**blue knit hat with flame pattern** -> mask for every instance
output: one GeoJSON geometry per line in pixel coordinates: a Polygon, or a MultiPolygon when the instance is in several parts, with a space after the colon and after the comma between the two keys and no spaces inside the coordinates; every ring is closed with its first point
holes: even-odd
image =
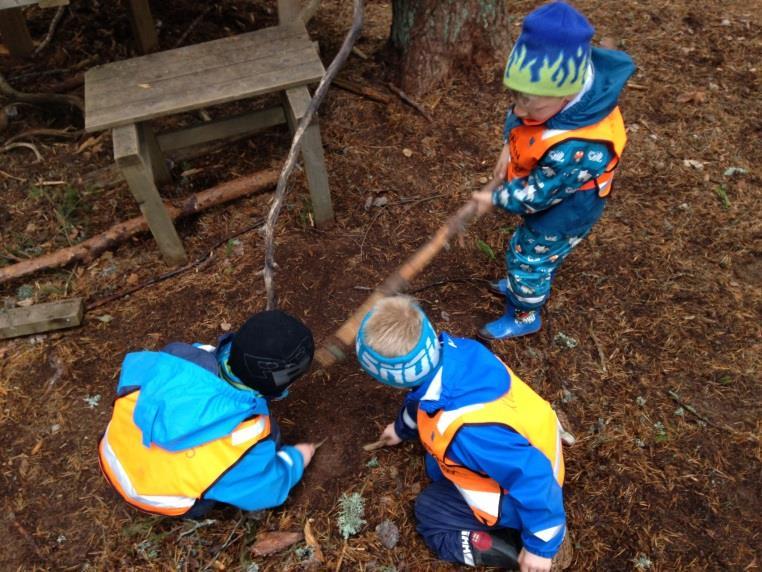
{"type": "Polygon", "coordinates": [[[532,95],[560,97],[574,94],[580,91],[583,87],[590,60],[591,49],[590,42],[595,30],[583,15],[567,3],[556,1],[544,5],[530,13],[523,22],[521,33],[509,56],[504,74],[503,82],[505,86],[516,91],[532,95]]]}

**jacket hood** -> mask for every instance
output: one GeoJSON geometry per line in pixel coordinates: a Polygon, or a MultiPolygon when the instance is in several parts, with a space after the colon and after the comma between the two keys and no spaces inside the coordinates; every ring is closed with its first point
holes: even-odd
{"type": "Polygon", "coordinates": [[[469,405],[491,401],[506,393],[510,387],[510,377],[508,371],[502,362],[480,343],[469,339],[451,337],[444,332],[440,336],[441,350],[441,366],[433,379],[416,389],[410,397],[421,401],[418,406],[429,414],[441,409],[451,410],[469,405]]]}
{"type": "MultiPolygon", "coordinates": [[[[594,71],[593,83],[590,88],[580,99],[577,103],[563,110],[545,122],[547,129],[572,129],[595,124],[604,118],[616,107],[620,94],[626,83],[636,70],[636,66],[630,56],[624,52],[596,47],[592,49],[591,61],[594,71]]],[[[521,120],[515,116],[511,109],[506,119],[505,132],[506,137],[512,128],[521,125],[521,120]]]]}
{"type": "Polygon", "coordinates": [[[229,434],[243,421],[256,415],[270,413],[266,400],[254,392],[236,389],[209,371],[189,361],[161,352],[142,351],[128,354],[124,359],[117,392],[120,396],[135,390],[140,390],[133,419],[142,432],[143,444],[147,447],[154,444],[170,451],[182,451],[214,440],[229,434]]]}

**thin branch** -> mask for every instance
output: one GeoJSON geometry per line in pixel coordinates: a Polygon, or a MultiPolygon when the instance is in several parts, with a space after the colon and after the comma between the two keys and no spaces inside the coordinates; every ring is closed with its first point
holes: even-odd
{"type": "Polygon", "coordinates": [[[22,139],[33,136],[45,136],[66,138],[75,139],[79,138],[83,134],[83,130],[65,130],[41,128],[34,128],[17,134],[7,139],[5,144],[9,144],[20,139],[22,139]]]}
{"type": "Polygon", "coordinates": [[[736,432],[735,430],[729,427],[720,425],[712,421],[703,415],[697,412],[695,408],[686,402],[682,400],[676,392],[672,390],[668,390],[668,395],[679,405],[702,421],[711,426],[724,431],[736,432]]]}
{"type": "Polygon", "coordinates": [[[202,265],[213,256],[215,250],[232,239],[259,228],[264,224],[264,219],[260,219],[252,224],[220,240],[211,246],[205,255],[198,258],[194,261],[183,266],[147,280],[142,283],[113,294],[86,303],[86,308],[90,310],[124,297],[149,286],[153,285],[202,265]]]}
{"type": "Polygon", "coordinates": [[[287,188],[287,181],[296,164],[297,155],[301,148],[303,136],[315,113],[324,98],[333,79],[348,57],[355,42],[360,33],[363,21],[364,7],[363,0],[354,0],[354,12],[352,25],[338,53],[330,65],[319,85],[307,109],[296,130],[287,159],[280,176],[271,208],[268,215],[265,230],[265,252],[264,279],[267,295],[267,309],[274,309],[276,305],[275,287],[273,277],[275,265],[274,254],[274,239],[275,225],[283,204],[287,188]]]}
{"type": "Polygon", "coordinates": [[[1,71],[0,73],[0,94],[4,95],[12,101],[36,104],[41,103],[47,103],[72,106],[84,112],[84,103],[82,99],[76,96],[65,94],[31,93],[20,92],[12,87],[7,81],[1,71]]]}
{"type": "Polygon", "coordinates": [[[403,91],[392,83],[391,82],[387,84],[391,90],[401,98],[404,102],[408,104],[414,108],[430,122],[434,121],[431,114],[417,102],[411,98],[403,91]]]}
{"type": "Polygon", "coordinates": [[[56,31],[57,27],[65,12],[66,6],[59,6],[51,22],[47,33],[44,39],[37,47],[34,51],[34,55],[38,54],[47,47],[56,31]]]}
{"type": "Polygon", "coordinates": [[[0,153],[1,153],[17,148],[26,148],[32,150],[36,156],[38,163],[44,159],[36,146],[30,143],[22,142],[18,142],[16,143],[11,143],[7,144],[0,148],[0,153]]]}
{"type": "Polygon", "coordinates": [[[182,35],[179,37],[174,46],[176,48],[180,47],[188,36],[206,15],[214,6],[214,4],[210,4],[201,14],[194,19],[182,35]]]}

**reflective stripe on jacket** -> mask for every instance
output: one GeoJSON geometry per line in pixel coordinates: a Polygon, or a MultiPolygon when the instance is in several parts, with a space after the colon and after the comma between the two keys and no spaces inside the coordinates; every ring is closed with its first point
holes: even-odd
{"type": "Polygon", "coordinates": [[[133,422],[133,415],[140,391],[136,390],[115,400],[113,416],[99,445],[99,459],[102,470],[108,481],[127,502],[140,509],[157,514],[175,516],[185,514],[223,474],[236,464],[250,449],[270,434],[269,416],[259,415],[242,422],[228,435],[183,451],[170,452],[154,444],[147,448],[142,444],[141,429],[133,422]]]}
{"type": "Polygon", "coordinates": [[[618,105],[602,120],[592,125],[569,130],[557,129],[548,129],[543,125],[519,125],[510,130],[509,140],[511,160],[507,166],[507,180],[526,177],[551,148],[565,140],[577,139],[602,142],[608,144],[613,153],[612,158],[601,175],[581,186],[579,190],[588,190],[597,189],[599,196],[604,197],[610,193],[614,173],[626,143],[626,133],[622,116],[618,105]]]}
{"type": "Polygon", "coordinates": [[[504,491],[496,481],[487,475],[478,473],[456,463],[448,458],[448,449],[459,430],[464,426],[491,425],[502,425],[524,437],[549,460],[556,481],[562,487],[564,478],[564,466],[558,419],[549,404],[544,400],[510,370],[506,367],[510,375],[510,388],[504,395],[490,402],[469,405],[450,411],[442,409],[431,415],[420,409],[417,416],[419,434],[424,447],[437,461],[445,477],[455,485],[480,521],[489,526],[493,526],[499,521],[501,501],[504,491]]]}

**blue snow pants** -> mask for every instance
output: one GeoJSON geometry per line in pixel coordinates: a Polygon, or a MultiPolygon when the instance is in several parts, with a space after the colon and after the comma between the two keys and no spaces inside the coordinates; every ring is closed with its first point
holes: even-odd
{"type": "Polygon", "coordinates": [[[500,527],[490,527],[477,520],[472,511],[454,485],[443,476],[434,459],[428,453],[425,458],[427,471],[433,482],[420,493],[415,502],[414,510],[417,524],[416,528],[428,547],[442,560],[468,565],[473,565],[469,536],[471,531],[490,531],[500,527]]]}
{"type": "Polygon", "coordinates": [[[523,224],[517,228],[512,237],[506,253],[507,281],[508,291],[507,302],[519,310],[534,310],[542,307],[549,297],[553,278],[558,268],[568,255],[591,230],[603,213],[606,199],[600,198],[594,190],[578,191],[558,204],[546,210],[524,216],[523,224]]]}

